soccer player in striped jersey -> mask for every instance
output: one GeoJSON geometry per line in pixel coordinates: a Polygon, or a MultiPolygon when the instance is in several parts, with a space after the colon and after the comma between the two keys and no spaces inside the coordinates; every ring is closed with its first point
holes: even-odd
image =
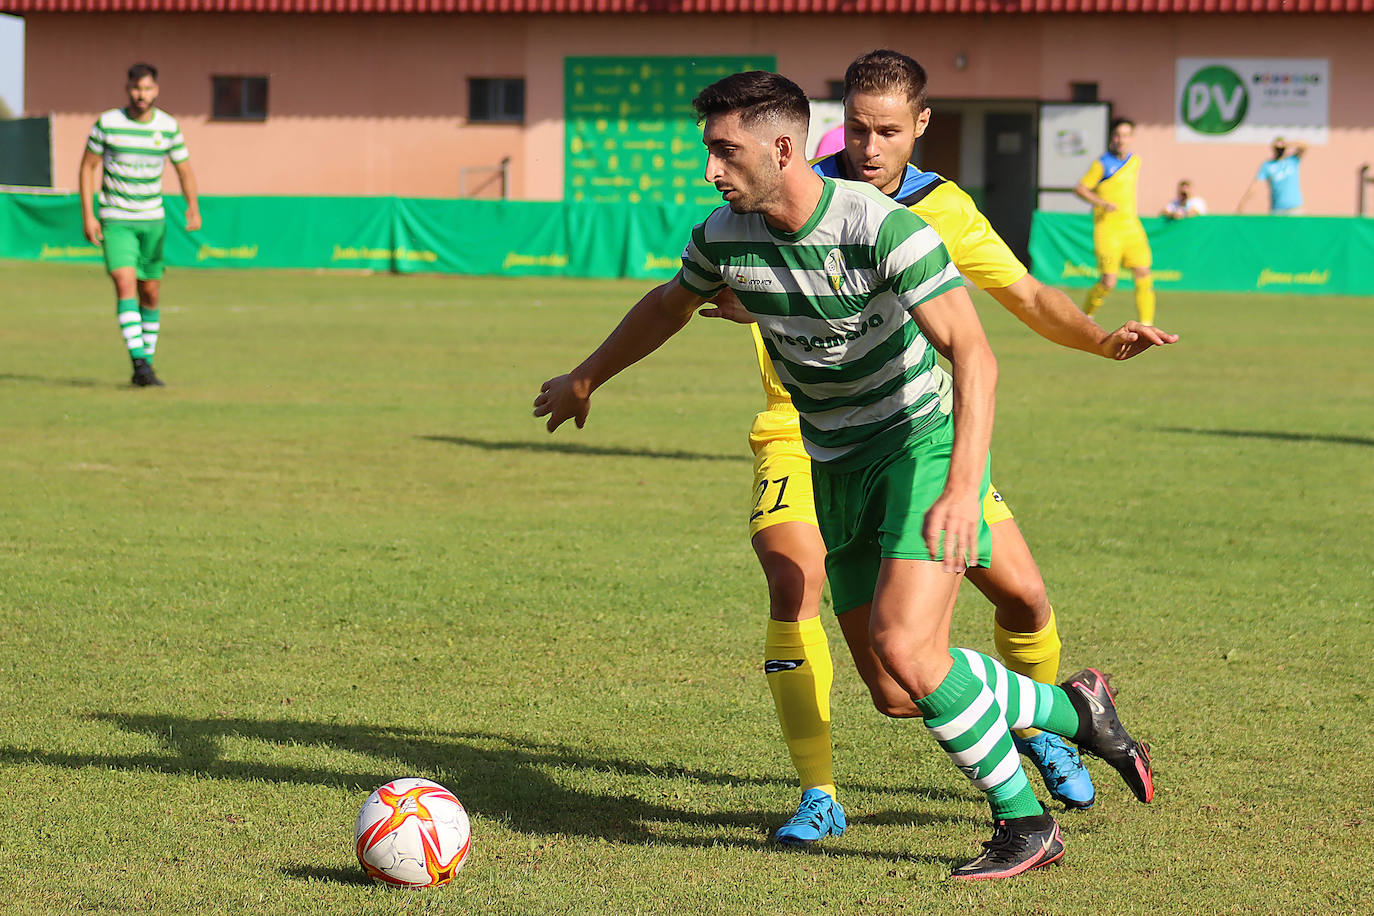
{"type": "Polygon", "coordinates": [[[159,92],[157,68],[145,63],[131,65],[127,81],[128,105],[103,112],[89,134],[80,168],[80,193],[84,234],[91,243],[102,246],[106,266],[115,287],[117,317],[133,367],[132,384],[139,387],[163,386],[152,365],[160,328],[160,287],[164,269],[165,215],[162,196],[162,179],[166,159],[173,161],[186,202],[186,230],[197,231],[201,225],[196,182],[189,161],[189,155],[176,119],[154,106],[159,92]],[[97,170],[101,172],[98,213],[92,205],[97,170]]]}
{"type": "MultiPolygon", "coordinates": [[[[790,755],[801,781],[802,799],[796,813],[774,834],[777,841],[802,846],[845,831],[845,814],[836,797],[828,701],[833,669],[827,638],[819,617],[826,549],[816,525],[810,468],[795,407],[775,372],[756,326],[753,333],[766,401],[749,432],[754,457],[754,486],[749,518],[751,540],[768,582],[771,612],[765,642],[764,668],[790,755]]],[[[1043,285],[1027,271],[965,193],[951,181],[909,165],[914,146],[929,122],[926,73],[918,62],[893,50],[877,50],[857,58],[845,72],[846,147],[811,164],[823,176],[867,181],[923,218],[941,236],[957,269],[1043,337],[1057,344],[1114,359],[1125,359],[1177,337],[1133,321],[1109,334],[1083,313],[1062,291],[1043,285]]],[[[1061,647],[1056,620],[1037,566],[1006,503],[991,485],[984,496],[984,516],[992,531],[992,558],[987,568],[971,568],[966,576],[995,605],[994,644],[1008,668],[1043,684],[1057,682],[1061,647]]],[[[1069,808],[1086,808],[1096,800],[1092,782],[1077,753],[1057,735],[1030,729],[1015,734],[1017,748],[1037,766],[1052,797],[1069,808]]],[[[838,617],[856,664],[866,671],[876,707],[893,718],[920,715],[898,684],[883,675],[867,639],[868,621],[850,611],[838,617]]],[[[726,293],[703,314],[752,321],[726,293]]]]}
{"type": "Polygon", "coordinates": [[[1059,860],[1064,849],[1058,826],[1039,804],[1020,766],[1009,729],[1035,727],[1068,737],[1112,763],[1143,802],[1154,796],[1147,749],[1124,731],[1101,673],[1089,668],[1059,687],[1037,684],[979,653],[948,647],[950,614],[966,567],[985,564],[991,539],[982,509],[993,415],[996,364],[963,283],[938,236],[922,219],[869,184],[824,178],[811,170],[803,156],[810,105],[800,87],[779,75],[755,71],[728,77],[706,88],[694,99],[708,152],[706,175],[727,202],[693,230],[678,276],[644,296],[596,351],[570,373],[545,381],[534,407],[551,432],[569,419],[584,426],[595,389],[666,342],[709,299],[729,286],[758,323],[774,369],[799,412],[801,434],[812,460],[818,521],[828,550],[827,567],[837,612],[857,611],[869,620],[868,638],[884,675],[900,685],[948,756],[987,796],[997,826],[983,853],[953,871],[957,878],[1005,878],[1059,860]],[[938,366],[936,351],[950,359],[952,375],[938,366]]]}

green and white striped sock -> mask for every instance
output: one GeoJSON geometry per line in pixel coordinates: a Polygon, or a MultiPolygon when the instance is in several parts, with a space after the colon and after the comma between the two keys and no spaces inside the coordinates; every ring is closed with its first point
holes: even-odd
{"type": "Polygon", "coordinates": [[[152,360],[155,353],[160,325],[160,308],[154,308],[140,307],[143,343],[149,360],[152,360]]]}
{"type": "Polygon", "coordinates": [[[990,689],[1004,713],[1007,726],[1012,729],[1038,728],[1072,739],[1079,729],[1079,717],[1066,692],[1058,686],[1040,683],[1008,669],[996,659],[971,650],[958,648],[951,651],[952,656],[963,656],[975,678],[990,689]]]}
{"type": "Polygon", "coordinates": [[[147,359],[148,353],[144,344],[141,313],[136,299],[119,299],[117,303],[117,316],[131,359],[147,359]]]}
{"type": "Polygon", "coordinates": [[[1041,815],[1044,811],[1024,774],[1003,710],[993,691],[978,678],[960,649],[951,653],[954,667],[931,695],[915,701],[923,716],[927,728],[955,764],[987,797],[995,820],[1041,815]]]}

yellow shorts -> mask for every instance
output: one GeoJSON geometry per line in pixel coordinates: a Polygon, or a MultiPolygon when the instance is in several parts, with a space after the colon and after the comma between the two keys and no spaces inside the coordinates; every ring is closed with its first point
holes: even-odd
{"type": "MultiPolygon", "coordinates": [[[[767,412],[759,414],[751,431],[750,441],[754,454],[754,479],[749,514],[749,532],[751,538],[766,528],[786,522],[798,521],[817,526],[810,460],[799,437],[799,430],[793,435],[786,435],[786,418],[767,412]]],[[[984,518],[989,526],[1013,518],[1013,513],[994,486],[990,485],[983,499],[984,518]]]]}
{"type": "Polygon", "coordinates": [[[1118,228],[1095,228],[1094,233],[1094,245],[1099,274],[1116,274],[1122,269],[1147,268],[1151,266],[1152,256],[1147,237],[1138,220],[1134,225],[1118,228]]]}
{"type": "Polygon", "coordinates": [[[769,440],[754,450],[754,482],[749,518],[750,538],[765,528],[786,522],[800,521],[817,527],[810,460],[800,439],[779,438],[769,440]]]}

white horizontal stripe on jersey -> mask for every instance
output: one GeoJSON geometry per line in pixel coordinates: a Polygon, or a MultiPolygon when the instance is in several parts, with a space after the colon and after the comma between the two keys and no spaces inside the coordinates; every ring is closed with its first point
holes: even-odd
{"type": "Polygon", "coordinates": [[[912,418],[925,416],[940,407],[940,384],[929,374],[922,374],[913,379],[891,394],[872,404],[847,406],[819,412],[806,412],[802,414],[807,422],[818,429],[829,432],[846,428],[879,422],[897,415],[929,395],[937,395],[922,409],[911,414],[912,418]]]}
{"type": "Polygon", "coordinates": [[[923,337],[918,337],[913,344],[887,362],[877,371],[868,375],[844,381],[812,383],[802,383],[796,380],[784,365],[772,364],[781,382],[803,389],[806,395],[814,399],[822,399],[848,397],[869,389],[879,387],[902,375],[909,369],[919,365],[924,358],[928,344],[923,337]]]}

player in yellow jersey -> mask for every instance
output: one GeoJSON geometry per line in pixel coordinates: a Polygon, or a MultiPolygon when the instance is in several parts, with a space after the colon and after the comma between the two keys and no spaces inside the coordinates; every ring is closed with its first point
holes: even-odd
{"type": "MultiPolygon", "coordinates": [[[[770,615],[765,648],[765,670],[786,742],[804,790],[800,809],[775,835],[780,842],[802,845],[845,830],[844,812],[835,798],[828,695],[834,674],[827,639],[819,617],[826,548],[819,534],[812,499],[810,461],[802,445],[797,411],[777,377],[755,327],[754,337],[766,395],[765,410],[757,415],[750,432],[756,474],[749,522],[752,542],[769,585],[770,615]]],[[[1056,343],[1114,359],[1127,359],[1154,345],[1172,343],[1177,337],[1133,321],[1109,334],[1079,310],[1068,297],[1031,277],[968,197],[956,184],[908,165],[915,143],[929,122],[924,68],[907,56],[885,50],[863,55],[847,68],[845,89],[846,149],[813,165],[822,175],[867,181],[907,205],[938,230],[957,268],[1039,334],[1056,343]]],[[[1061,650],[1053,613],[1037,567],[1005,503],[992,487],[984,498],[984,513],[994,535],[990,568],[968,570],[968,578],[996,605],[994,639],[1007,667],[1043,683],[1055,683],[1061,650]]],[[[1053,796],[1070,807],[1085,807],[1095,800],[1091,781],[1073,749],[1052,734],[1026,732],[1017,743],[1041,771],[1053,796]]],[[[869,643],[869,621],[861,608],[838,615],[856,665],[881,713],[897,718],[919,715],[911,698],[883,668],[869,643]]],[[[725,297],[702,314],[748,321],[738,305],[725,297]]]]}
{"type": "Polygon", "coordinates": [[[1155,304],[1151,273],[1151,252],[1146,234],[1137,213],[1137,190],[1140,160],[1132,151],[1134,122],[1119,117],[1111,122],[1108,151],[1095,160],[1074,190],[1076,196],[1093,205],[1094,247],[1099,273],[1099,280],[1090,290],[1084,306],[1085,313],[1092,316],[1116,285],[1118,272],[1123,266],[1132,271],[1138,319],[1145,324],[1153,324],[1155,304]]]}

